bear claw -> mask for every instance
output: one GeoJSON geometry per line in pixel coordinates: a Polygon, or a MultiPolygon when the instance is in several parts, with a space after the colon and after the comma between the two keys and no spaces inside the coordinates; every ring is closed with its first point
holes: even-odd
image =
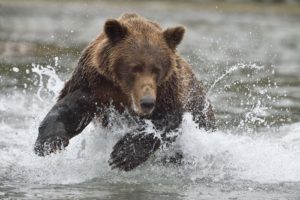
{"type": "Polygon", "coordinates": [[[56,137],[51,137],[46,139],[42,141],[41,140],[37,140],[37,141],[35,144],[34,150],[37,155],[40,156],[44,156],[48,155],[52,153],[56,153],[62,151],[60,150],[64,150],[67,145],[68,147],[69,142],[68,139],[58,136],[54,136],[56,137]]]}
{"type": "Polygon", "coordinates": [[[160,147],[160,139],[153,134],[147,134],[143,133],[137,134],[128,133],[120,140],[116,143],[110,156],[109,164],[112,169],[117,169],[116,168],[120,170],[129,171],[135,168],[148,159],[151,155],[153,153],[160,147]]]}

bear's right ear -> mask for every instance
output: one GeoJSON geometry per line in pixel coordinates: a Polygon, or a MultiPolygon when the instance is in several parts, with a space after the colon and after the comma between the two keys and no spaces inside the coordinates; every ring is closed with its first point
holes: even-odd
{"type": "Polygon", "coordinates": [[[122,39],[126,36],[127,32],[128,32],[126,27],[121,24],[121,23],[114,19],[110,19],[106,21],[104,27],[104,31],[107,36],[112,42],[116,42],[122,39]]]}

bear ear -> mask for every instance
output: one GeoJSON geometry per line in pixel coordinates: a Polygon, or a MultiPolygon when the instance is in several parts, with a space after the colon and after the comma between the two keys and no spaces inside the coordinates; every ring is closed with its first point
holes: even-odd
{"type": "Polygon", "coordinates": [[[116,42],[122,39],[126,36],[127,32],[128,32],[126,27],[121,24],[121,23],[114,19],[110,19],[106,21],[104,27],[104,31],[107,36],[112,42],[116,42]]]}
{"type": "Polygon", "coordinates": [[[169,47],[174,50],[180,43],[182,40],[185,32],[185,28],[181,26],[177,27],[171,28],[166,29],[163,33],[165,39],[169,47]]]}

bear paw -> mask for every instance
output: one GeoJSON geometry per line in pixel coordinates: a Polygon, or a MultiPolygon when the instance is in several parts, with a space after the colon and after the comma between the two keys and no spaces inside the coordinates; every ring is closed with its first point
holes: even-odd
{"type": "Polygon", "coordinates": [[[38,139],[35,144],[34,149],[35,153],[39,156],[45,156],[50,154],[53,153],[59,152],[60,150],[64,150],[67,145],[68,147],[69,141],[67,138],[58,136],[52,136],[54,137],[50,137],[44,140],[42,140],[38,139]]]}
{"type": "Polygon", "coordinates": [[[111,157],[109,161],[109,165],[113,168],[111,169],[117,168],[125,171],[129,171],[135,168],[139,165],[147,160],[153,152],[155,152],[159,148],[161,143],[160,139],[153,134],[149,134],[141,133],[138,134],[128,133],[116,143],[111,154],[111,157]]]}

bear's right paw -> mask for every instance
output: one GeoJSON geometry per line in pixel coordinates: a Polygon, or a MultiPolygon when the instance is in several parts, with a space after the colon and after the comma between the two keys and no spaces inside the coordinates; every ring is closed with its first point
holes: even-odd
{"type": "Polygon", "coordinates": [[[67,138],[58,136],[53,136],[55,137],[50,137],[44,140],[37,139],[34,148],[35,153],[39,156],[45,156],[50,154],[53,153],[59,152],[60,150],[64,150],[67,145],[68,147],[69,141],[67,138]]]}

